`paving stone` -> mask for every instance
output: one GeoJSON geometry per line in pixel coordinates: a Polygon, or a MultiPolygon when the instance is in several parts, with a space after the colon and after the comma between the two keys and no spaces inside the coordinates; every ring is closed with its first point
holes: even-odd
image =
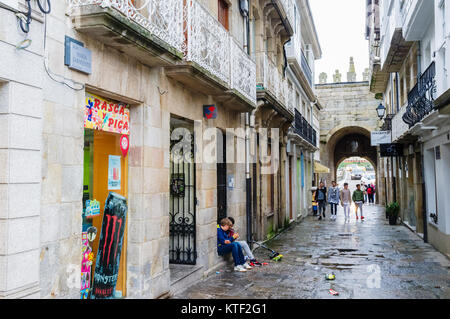
{"type": "Polygon", "coordinates": [[[403,226],[390,226],[385,217],[384,209],[379,206],[365,206],[366,221],[362,222],[353,219],[348,223],[344,223],[343,210],[339,207],[337,221],[328,220],[318,221],[312,215],[268,243],[268,247],[284,255],[283,261],[276,263],[269,260],[269,252],[261,248],[255,249],[254,253],[259,260],[270,264],[242,273],[234,272],[231,264],[219,274],[214,273],[204,280],[192,286],[187,290],[174,296],[174,298],[218,298],[223,299],[234,298],[311,299],[399,299],[450,298],[450,268],[446,266],[449,260],[403,226]],[[326,273],[334,273],[337,279],[330,281],[325,279],[326,273]],[[329,288],[339,292],[339,296],[333,296],[328,292],[329,288]]]}

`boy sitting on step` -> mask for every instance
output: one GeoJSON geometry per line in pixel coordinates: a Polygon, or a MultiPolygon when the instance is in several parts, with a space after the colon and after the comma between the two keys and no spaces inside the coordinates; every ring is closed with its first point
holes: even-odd
{"type": "MultiPolygon", "coordinates": [[[[253,267],[257,267],[262,266],[262,264],[256,260],[247,242],[245,241],[239,240],[238,242],[241,246],[244,252],[244,254],[248,264],[253,267]]],[[[235,221],[233,217],[228,217],[232,224],[228,232],[228,235],[232,237],[236,240],[239,238],[239,234],[235,232],[233,228],[235,223],[235,221]]]]}
{"type": "Polygon", "coordinates": [[[228,218],[225,218],[220,221],[220,225],[217,229],[217,250],[219,255],[223,256],[231,252],[232,254],[235,266],[234,269],[236,271],[244,272],[253,267],[246,264],[241,245],[237,242],[236,242],[234,237],[228,235],[227,233],[231,227],[232,223],[228,218]]]}

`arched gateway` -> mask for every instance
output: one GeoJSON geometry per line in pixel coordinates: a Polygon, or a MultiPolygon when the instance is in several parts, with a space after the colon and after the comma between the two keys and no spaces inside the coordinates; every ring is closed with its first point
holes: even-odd
{"type": "Polygon", "coordinates": [[[369,90],[369,82],[349,82],[345,83],[337,83],[316,85],[316,93],[323,106],[323,109],[320,115],[320,163],[330,168],[330,173],[323,176],[330,184],[331,180],[336,180],[337,168],[342,161],[350,157],[360,157],[366,159],[377,169],[377,148],[371,146],[370,136],[371,132],[377,129],[378,123],[376,108],[379,102],[369,90]]]}

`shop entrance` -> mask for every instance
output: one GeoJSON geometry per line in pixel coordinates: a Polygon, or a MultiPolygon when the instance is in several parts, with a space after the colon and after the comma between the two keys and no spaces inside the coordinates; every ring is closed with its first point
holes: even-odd
{"type": "Polygon", "coordinates": [[[197,257],[196,244],[196,200],[195,172],[196,168],[194,158],[194,144],[193,123],[183,119],[171,117],[170,128],[171,133],[170,148],[170,192],[169,215],[169,262],[175,264],[180,264],[195,265],[197,257]]]}
{"type": "Polygon", "coordinates": [[[126,222],[128,186],[128,161],[122,152],[121,145],[123,133],[128,133],[128,130],[116,130],[112,127],[108,127],[108,123],[114,125],[119,118],[127,123],[128,128],[129,116],[128,109],[124,110],[125,105],[110,102],[91,95],[87,95],[87,103],[96,101],[99,113],[91,103],[91,109],[86,111],[84,143],[83,218],[82,231],[83,247],[82,280],[82,298],[111,298],[124,297],[126,293],[126,265],[127,231],[126,222]],[[113,121],[104,120],[93,125],[97,117],[111,118],[113,121]],[[101,268],[96,268],[97,260],[101,259],[99,265],[105,260],[105,266],[101,268]],[[107,281],[107,285],[98,285],[99,278],[103,281],[107,281]],[[85,258],[84,253],[91,251],[91,258],[85,258]],[[101,106],[104,101],[106,111],[101,111],[101,106]],[[88,267],[88,259],[93,263],[88,267]],[[108,201],[108,207],[104,207],[108,201]]]}

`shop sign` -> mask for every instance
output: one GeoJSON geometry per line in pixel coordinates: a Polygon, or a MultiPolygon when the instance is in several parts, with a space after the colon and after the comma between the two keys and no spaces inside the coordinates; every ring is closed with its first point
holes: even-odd
{"type": "Polygon", "coordinates": [[[381,144],[387,144],[391,143],[391,131],[372,131],[371,134],[371,146],[378,146],[381,144]]]}
{"type": "Polygon", "coordinates": [[[217,107],[214,105],[204,105],[203,107],[204,113],[204,117],[209,120],[210,119],[216,119],[217,117],[217,107]]]}
{"type": "Polygon", "coordinates": [[[129,149],[129,139],[127,135],[122,135],[121,139],[120,140],[120,146],[123,156],[126,157],[129,149]]]}
{"type": "Polygon", "coordinates": [[[108,190],[120,190],[121,188],[121,156],[109,155],[108,168],[108,190]]]}
{"type": "Polygon", "coordinates": [[[87,200],[86,203],[85,217],[92,217],[96,216],[100,214],[100,202],[96,200],[87,200]]]}
{"type": "Polygon", "coordinates": [[[122,103],[118,103],[101,98],[92,94],[86,93],[85,116],[84,128],[95,129],[120,134],[129,135],[129,109],[127,104],[122,103]]]}

